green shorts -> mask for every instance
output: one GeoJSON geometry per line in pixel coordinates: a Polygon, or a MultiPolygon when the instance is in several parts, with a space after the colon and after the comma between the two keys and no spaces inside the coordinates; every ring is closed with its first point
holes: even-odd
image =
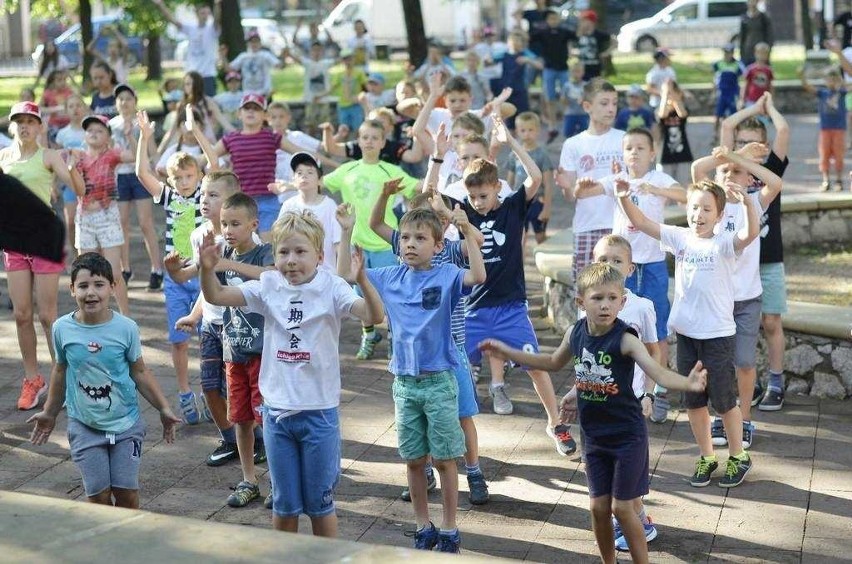
{"type": "Polygon", "coordinates": [[[450,460],[463,455],[466,451],[463,433],[459,424],[458,407],[458,385],[453,371],[442,371],[418,377],[395,377],[393,384],[393,396],[395,404],[395,420],[398,437],[398,448],[401,458],[408,460],[413,460],[429,454],[436,460],[450,460]]]}
{"type": "Polygon", "coordinates": [[[760,276],[763,290],[762,299],[762,314],[768,314],[780,315],[787,312],[787,296],[784,263],[767,263],[765,264],[760,264],[760,276]]]}

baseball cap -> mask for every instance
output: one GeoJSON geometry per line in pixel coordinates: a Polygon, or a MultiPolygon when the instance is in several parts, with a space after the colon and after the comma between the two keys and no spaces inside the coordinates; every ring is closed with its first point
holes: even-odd
{"type": "Polygon", "coordinates": [[[230,71],[226,73],[225,78],[225,82],[229,82],[231,80],[241,80],[241,75],[239,72],[235,71],[230,71]]]}
{"type": "Polygon", "coordinates": [[[385,78],[383,74],[379,73],[370,73],[368,77],[368,82],[375,82],[380,84],[384,84],[385,82],[385,78]]]}
{"type": "Polygon", "coordinates": [[[127,84],[122,83],[117,85],[116,85],[112,94],[116,97],[122,92],[126,91],[130,93],[135,99],[139,99],[135,91],[131,86],[127,84]]]}
{"type": "Polygon", "coordinates": [[[580,13],[580,19],[586,19],[596,24],[598,20],[598,14],[593,10],[585,10],[580,13]]]}
{"type": "Polygon", "coordinates": [[[637,84],[631,84],[626,93],[627,96],[638,96],[640,97],[644,95],[644,92],[641,86],[637,84]]]}
{"type": "Polygon", "coordinates": [[[735,45],[732,43],[728,43],[723,47],[723,51],[728,52],[734,52],[735,48],[735,45]]]}
{"type": "Polygon", "coordinates": [[[163,100],[166,102],[178,102],[182,100],[183,96],[183,91],[179,89],[175,89],[165,93],[163,96],[163,100]]]}
{"type": "Polygon", "coordinates": [[[19,102],[13,105],[10,111],[9,118],[11,120],[20,115],[29,115],[37,118],[41,123],[42,119],[39,107],[36,103],[27,101],[19,102]]]}
{"type": "Polygon", "coordinates": [[[322,174],[322,168],[319,162],[310,154],[306,152],[299,152],[292,156],[290,164],[291,169],[295,172],[295,171],[299,165],[304,164],[311,166],[317,169],[320,175],[322,174]]]}
{"type": "Polygon", "coordinates": [[[239,107],[240,109],[244,107],[249,104],[255,104],[259,106],[262,110],[266,111],[266,101],[264,96],[257,94],[245,94],[242,99],[239,107]]]}
{"type": "Polygon", "coordinates": [[[109,124],[109,118],[104,115],[90,115],[82,120],[82,129],[87,130],[90,124],[97,123],[105,127],[111,133],[111,128],[109,124]]]}

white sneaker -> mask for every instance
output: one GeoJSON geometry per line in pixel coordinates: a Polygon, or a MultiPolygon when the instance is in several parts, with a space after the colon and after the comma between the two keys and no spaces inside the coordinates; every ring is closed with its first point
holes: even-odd
{"type": "Polygon", "coordinates": [[[493,409],[495,414],[502,415],[510,415],[513,411],[513,405],[505,390],[505,385],[498,386],[489,386],[489,394],[493,401],[493,409]]]}

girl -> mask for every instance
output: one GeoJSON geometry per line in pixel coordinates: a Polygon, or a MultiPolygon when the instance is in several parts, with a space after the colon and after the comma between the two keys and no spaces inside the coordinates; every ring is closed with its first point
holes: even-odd
{"type": "Polygon", "coordinates": [[[33,86],[33,89],[37,88],[40,82],[48,78],[51,72],[58,70],[64,70],[70,67],[69,62],[65,56],[60,54],[53,40],[48,40],[44,45],[39,63],[38,74],[36,81],[33,86]]]}
{"type": "Polygon", "coordinates": [[[90,68],[89,74],[94,91],[90,105],[92,112],[97,115],[103,115],[110,119],[116,116],[118,112],[116,107],[114,89],[118,83],[113,69],[103,60],[99,60],[94,62],[90,68]]]}
{"type": "Polygon", "coordinates": [[[689,183],[689,168],[693,158],[687,137],[687,130],[686,125],[688,113],[684,103],[684,94],[675,81],[669,80],[662,85],[660,105],[657,109],[657,118],[660,124],[662,151],[661,162],[664,171],[681,184],[689,183]]]}
{"type": "Polygon", "coordinates": [[[86,50],[93,58],[106,62],[113,70],[115,74],[117,82],[122,83],[127,83],[130,64],[130,54],[128,50],[127,40],[117,27],[107,25],[102,27],[97,36],[87,45],[86,50]],[[107,52],[105,56],[95,48],[98,39],[102,36],[112,36],[107,43],[107,52]]]}
{"type": "Polygon", "coordinates": [[[68,86],[67,80],[68,76],[67,71],[60,69],[52,71],[48,76],[40,105],[42,109],[42,114],[48,116],[48,134],[50,141],[55,140],[56,135],[59,130],[69,124],[70,118],[66,112],[65,103],[67,99],[74,95],[74,91],[68,86]]]}
{"type": "MultiPolygon", "coordinates": [[[[215,143],[217,139],[214,124],[218,124],[225,132],[233,131],[234,127],[223,115],[217,103],[211,97],[204,95],[204,80],[199,73],[192,71],[184,75],[183,86],[183,98],[178,106],[176,114],[179,118],[185,114],[185,109],[188,105],[198,109],[202,116],[204,122],[198,122],[204,126],[203,132],[206,138],[215,143]]],[[[180,119],[175,119],[157,149],[161,154],[171,144],[179,133],[180,119]]]]}
{"type": "MultiPolygon", "coordinates": [[[[81,150],[85,148],[85,132],[82,127],[82,121],[88,114],[88,109],[83,100],[79,95],[74,94],[65,100],[65,113],[69,116],[70,122],[57,132],[55,141],[58,148],[66,150],[65,155],[70,150],[81,150]]],[[[76,237],[75,221],[77,206],[77,197],[72,187],[63,183],[61,188],[64,207],[64,215],[68,245],[73,254],[76,237]]]]}
{"type": "MultiPolygon", "coordinates": [[[[171,156],[178,152],[184,152],[195,158],[202,170],[208,164],[205,156],[201,148],[191,130],[186,129],[184,120],[179,125],[181,133],[177,143],[171,145],[166,148],[157,162],[155,169],[157,173],[164,182],[167,178],[167,165],[171,156]]],[[[194,108],[192,110],[194,122],[199,124],[202,130],[206,129],[205,121],[200,111],[194,108]]]]}

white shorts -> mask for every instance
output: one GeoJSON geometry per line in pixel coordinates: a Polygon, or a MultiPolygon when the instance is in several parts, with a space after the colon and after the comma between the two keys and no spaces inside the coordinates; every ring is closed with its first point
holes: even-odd
{"type": "Polygon", "coordinates": [[[119,206],[113,201],[108,207],[90,211],[80,209],[75,220],[76,226],[75,246],[78,251],[104,249],[124,245],[124,236],[121,224],[119,206]]]}

